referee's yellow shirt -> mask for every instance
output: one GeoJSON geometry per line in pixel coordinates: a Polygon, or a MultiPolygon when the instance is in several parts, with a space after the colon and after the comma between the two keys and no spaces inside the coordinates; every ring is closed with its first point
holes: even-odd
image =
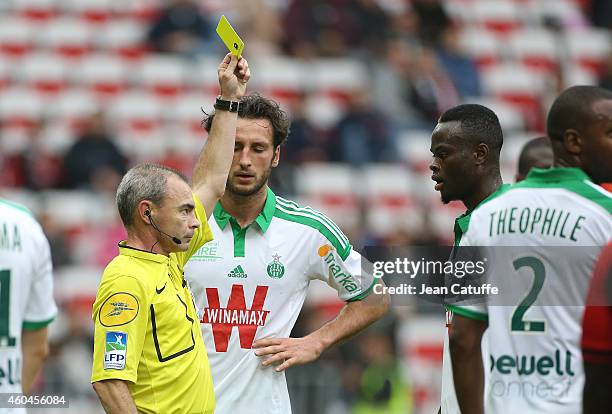
{"type": "Polygon", "coordinates": [[[213,238],[202,204],[194,194],[195,212],[202,225],[196,231],[187,251],[164,256],[128,247],[122,241],[119,246],[120,254],[111,261],[104,271],[93,308],[93,317],[95,329],[93,365],[91,382],[109,379],[118,379],[128,381],[128,386],[139,412],[146,413],[213,413],[215,405],[213,385],[207,356],[193,300],[189,288],[183,281],[183,268],[188,259],[203,245],[213,238]]]}

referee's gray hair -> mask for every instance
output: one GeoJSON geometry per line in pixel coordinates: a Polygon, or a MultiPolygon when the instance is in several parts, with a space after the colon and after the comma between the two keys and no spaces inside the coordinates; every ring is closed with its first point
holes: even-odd
{"type": "Polygon", "coordinates": [[[149,200],[156,205],[161,206],[167,190],[167,180],[170,175],[175,175],[188,184],[187,178],[181,173],[171,168],[160,165],[148,163],[144,163],[135,166],[128,171],[123,177],[118,187],[116,195],[116,201],[119,214],[124,225],[127,227],[132,226],[134,213],[139,203],[144,200],[149,200]]]}

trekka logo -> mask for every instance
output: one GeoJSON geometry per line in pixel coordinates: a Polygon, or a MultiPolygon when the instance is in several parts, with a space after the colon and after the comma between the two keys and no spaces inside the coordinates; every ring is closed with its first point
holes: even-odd
{"type": "Polygon", "coordinates": [[[534,355],[501,355],[497,357],[490,354],[490,370],[494,375],[491,382],[491,391],[495,396],[504,397],[522,397],[529,396],[542,398],[561,397],[568,395],[570,388],[574,383],[572,379],[576,374],[572,366],[572,353],[568,350],[555,349],[554,353],[538,357],[534,355]]]}
{"type": "Polygon", "coordinates": [[[196,252],[190,259],[200,261],[216,261],[223,258],[220,253],[219,241],[213,240],[203,245],[200,249],[199,248],[196,252]]]}
{"type": "Polygon", "coordinates": [[[330,272],[336,280],[339,285],[343,287],[346,291],[351,292],[355,291],[358,287],[351,277],[343,271],[341,266],[336,262],[336,259],[333,253],[333,247],[327,244],[322,246],[318,250],[318,255],[323,258],[325,262],[328,266],[330,272]]]}
{"type": "Polygon", "coordinates": [[[206,288],[206,292],[208,303],[208,307],[204,309],[201,323],[208,323],[212,325],[212,330],[216,352],[227,352],[228,344],[234,327],[238,328],[241,349],[251,349],[258,327],[264,326],[268,315],[269,311],[262,309],[267,295],[268,286],[257,286],[252,303],[251,308],[247,309],[243,285],[233,284],[227,307],[222,308],[220,304],[219,293],[217,288],[206,288]]]}
{"type": "Polygon", "coordinates": [[[104,326],[109,327],[124,325],[134,320],[138,314],[139,310],[139,304],[137,299],[131,294],[124,292],[120,292],[112,295],[102,304],[99,314],[100,323],[104,326]]]}
{"type": "Polygon", "coordinates": [[[276,279],[280,279],[284,274],[285,272],[285,268],[283,264],[280,262],[281,255],[280,257],[277,253],[273,256],[273,261],[268,264],[267,267],[267,272],[268,276],[276,279]]]}
{"type": "Polygon", "coordinates": [[[247,278],[247,274],[246,273],[243,269],[241,265],[238,265],[228,273],[228,277],[235,278],[247,278]]]}
{"type": "Polygon", "coordinates": [[[127,333],[121,332],[107,332],[106,337],[104,361],[104,369],[124,370],[125,369],[127,341],[127,333]]]}

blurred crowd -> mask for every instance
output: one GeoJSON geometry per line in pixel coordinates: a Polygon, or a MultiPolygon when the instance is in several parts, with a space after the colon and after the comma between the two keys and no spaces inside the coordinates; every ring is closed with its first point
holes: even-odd
{"type": "MultiPolygon", "coordinates": [[[[286,197],[300,196],[296,183],[299,166],[315,163],[339,163],[357,168],[375,163],[398,165],[423,172],[423,165],[411,165],[399,148],[398,136],[407,131],[430,131],[443,110],[468,100],[484,100],[481,65],[460,46],[459,26],[448,8],[462,1],[420,0],[279,0],[219,1],[168,0],[151,12],[143,46],[148,50],[189,60],[204,55],[220,56],[224,51],[214,29],[220,13],[226,14],[246,43],[245,56],[263,59],[279,56],[295,58],[302,62],[323,58],[352,58],[366,67],[368,83],[337,98],[343,111],[332,117],[311,90],[305,89],[296,94],[278,95],[292,119],[290,136],[281,153],[281,166],[273,172],[272,189],[286,197]]],[[[51,244],[54,266],[63,279],[58,285],[66,288],[59,299],[63,311],[54,326],[52,353],[39,386],[44,392],[71,395],[76,413],[96,400],[89,383],[92,337],[90,315],[96,278],[82,273],[101,268],[116,254],[116,243],[125,235],[113,209],[113,197],[121,176],[137,161],[118,141],[117,126],[104,110],[83,119],[66,141],[71,143],[58,153],[45,142],[48,123],[43,117],[28,127],[25,139],[16,144],[5,139],[0,151],[0,192],[11,194],[21,189],[36,193],[79,190],[89,195],[91,203],[85,208],[98,209],[110,217],[101,227],[65,226],[42,208],[37,213],[51,244]],[[79,290],[86,279],[92,285],[79,290]]],[[[296,413],[406,413],[426,407],[421,401],[438,397],[436,391],[413,390],[403,365],[405,354],[397,333],[397,325],[411,314],[397,308],[389,317],[352,342],[329,353],[314,364],[291,369],[287,376],[296,413]]],[[[443,238],[425,208],[418,229],[396,228],[383,235],[370,233],[364,223],[368,207],[363,199],[357,199],[358,223],[343,228],[356,247],[448,244],[453,227],[447,227],[443,238]]],[[[561,21],[549,18],[539,24],[557,31],[565,25],[583,25],[612,29],[612,2],[605,0],[577,0],[581,13],[575,20],[561,21]]],[[[293,335],[309,332],[331,318],[322,301],[315,300],[304,309],[293,335]]],[[[196,155],[170,149],[150,159],[189,174],[196,155]]],[[[560,64],[549,73],[548,97],[567,86],[560,64]]],[[[542,100],[526,124],[529,131],[541,131],[547,102],[542,100]]],[[[612,53],[597,73],[597,83],[612,90],[612,53]]]]}

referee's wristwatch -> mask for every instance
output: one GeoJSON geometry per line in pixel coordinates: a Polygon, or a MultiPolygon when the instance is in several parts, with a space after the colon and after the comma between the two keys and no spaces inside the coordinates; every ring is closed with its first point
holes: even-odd
{"type": "Polygon", "coordinates": [[[240,101],[233,101],[225,100],[221,99],[221,98],[220,94],[216,99],[214,106],[215,110],[222,110],[232,112],[239,112],[241,109],[241,105],[240,101]]]}

